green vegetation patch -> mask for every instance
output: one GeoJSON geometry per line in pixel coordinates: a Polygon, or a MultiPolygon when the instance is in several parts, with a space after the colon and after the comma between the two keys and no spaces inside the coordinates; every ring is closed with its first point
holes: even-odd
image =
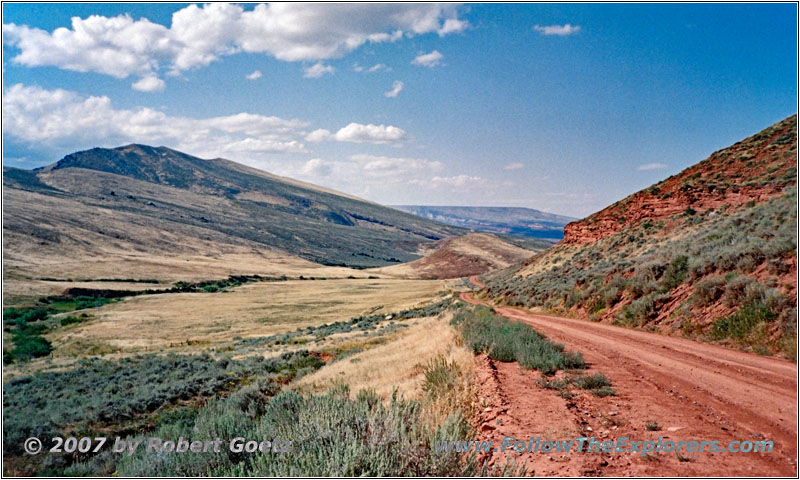
{"type": "MultiPolygon", "coordinates": [[[[471,433],[469,424],[460,414],[453,415],[437,428],[426,427],[421,420],[419,403],[394,398],[386,405],[374,392],[362,391],[352,400],[346,387],[337,388],[324,395],[304,396],[292,391],[283,392],[272,398],[257,394],[257,386],[241,389],[229,398],[213,402],[202,408],[194,421],[161,426],[153,435],[164,438],[221,438],[227,443],[233,435],[250,439],[279,439],[292,442],[291,453],[237,453],[228,451],[226,444],[220,453],[200,453],[189,455],[154,455],[137,451],[133,456],[123,458],[117,467],[120,476],[304,476],[325,477],[358,476],[465,476],[479,473],[474,457],[464,458],[459,452],[435,453],[434,441],[455,438],[468,438],[471,433]]],[[[87,473],[86,465],[81,465],[66,473],[87,473]]]]}
{"type": "Polygon", "coordinates": [[[300,343],[309,336],[315,340],[320,340],[335,334],[347,333],[358,331],[366,333],[373,332],[387,333],[393,330],[407,327],[397,322],[410,319],[436,316],[448,308],[452,302],[450,297],[433,304],[389,314],[375,314],[353,318],[347,321],[341,321],[315,326],[310,326],[291,332],[262,337],[243,339],[236,342],[237,346],[279,345],[294,344],[300,343]]]}
{"type": "Polygon", "coordinates": [[[152,413],[168,407],[179,401],[202,400],[224,391],[230,391],[240,384],[255,376],[282,382],[319,368],[324,363],[306,351],[285,354],[277,358],[250,357],[241,360],[215,359],[208,356],[156,355],[139,356],[115,361],[89,359],[80,361],[78,367],[66,371],[42,372],[12,380],[4,384],[3,408],[4,420],[4,451],[20,455],[23,442],[28,437],[50,438],[57,435],[66,435],[98,429],[118,431],[152,413]]]}
{"type": "Polygon", "coordinates": [[[478,306],[473,308],[461,307],[454,315],[452,324],[458,327],[465,341],[475,354],[486,353],[494,360],[505,362],[516,361],[525,368],[539,370],[545,373],[553,373],[558,370],[574,368],[585,368],[585,363],[580,352],[565,353],[563,345],[552,343],[531,327],[521,322],[514,322],[496,314],[492,308],[478,306]]]}

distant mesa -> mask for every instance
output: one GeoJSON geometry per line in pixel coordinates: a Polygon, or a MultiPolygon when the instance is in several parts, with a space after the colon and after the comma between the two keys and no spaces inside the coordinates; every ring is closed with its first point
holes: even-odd
{"type": "Polygon", "coordinates": [[[576,220],[575,218],[549,213],[529,208],[515,207],[484,207],[396,205],[392,207],[421,217],[472,230],[523,236],[557,241],[562,239],[565,225],[576,220]]]}

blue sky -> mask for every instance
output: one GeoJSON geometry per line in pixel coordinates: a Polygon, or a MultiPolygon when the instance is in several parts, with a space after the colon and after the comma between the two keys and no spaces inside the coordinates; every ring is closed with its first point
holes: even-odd
{"type": "Polygon", "coordinates": [[[281,5],[223,4],[4,4],[3,9],[3,164],[31,168],[53,162],[71,152],[96,146],[112,147],[133,142],[167,146],[203,157],[225,157],[272,172],[324,185],[386,204],[526,206],[580,218],[699,161],[711,154],[797,111],[797,10],[795,4],[483,4],[281,5]]]}

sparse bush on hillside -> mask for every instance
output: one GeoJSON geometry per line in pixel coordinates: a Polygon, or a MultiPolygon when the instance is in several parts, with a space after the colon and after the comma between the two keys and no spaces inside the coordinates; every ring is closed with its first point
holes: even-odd
{"type": "MultiPolygon", "coordinates": [[[[559,256],[563,261],[527,272],[525,276],[516,275],[513,268],[495,273],[486,283],[489,296],[513,306],[542,307],[558,313],[582,307],[590,316],[597,317],[621,301],[630,302],[618,315],[619,322],[632,326],[643,326],[657,318],[659,309],[670,299],[676,289],[687,284],[695,286],[698,291],[696,308],[722,299],[727,306],[741,306],[754,301],[763,301],[763,295],[770,287],[783,289],[779,275],[786,275],[794,261],[788,258],[796,255],[797,203],[796,187],[787,187],[782,195],[748,208],[730,209],[723,206],[713,212],[697,212],[689,218],[698,225],[686,225],[680,235],[660,236],[652,228],[646,236],[642,227],[633,227],[579,248],[572,246],[557,246],[533,259],[531,263],[546,262],[559,256]],[[772,277],[758,281],[747,276],[763,266],[772,277]],[[719,283],[725,277],[727,284],[719,283]]],[[[775,307],[774,311],[779,317],[788,319],[797,306],[793,298],[787,304],[775,307]]]]}
{"type": "Polygon", "coordinates": [[[752,302],[747,304],[734,314],[730,316],[719,319],[713,325],[710,331],[710,335],[714,340],[732,339],[743,341],[763,324],[768,324],[774,321],[778,317],[766,305],[756,302],[752,302]]]}
{"type": "Polygon", "coordinates": [[[641,326],[658,316],[660,306],[670,298],[668,294],[651,293],[635,300],[625,308],[623,315],[623,323],[635,326],[641,326]]]}
{"type": "Polygon", "coordinates": [[[724,292],[725,282],[724,278],[717,276],[710,276],[696,283],[693,299],[695,305],[701,307],[708,305],[718,300],[724,292]]]}

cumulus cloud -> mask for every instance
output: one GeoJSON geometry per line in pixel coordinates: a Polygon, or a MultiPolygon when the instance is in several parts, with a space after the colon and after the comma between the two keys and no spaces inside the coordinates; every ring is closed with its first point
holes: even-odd
{"type": "Polygon", "coordinates": [[[304,153],[308,150],[300,140],[305,133],[308,123],[300,120],[246,113],[208,118],[192,118],[168,115],[152,108],[116,109],[107,96],[83,96],[63,89],[47,90],[39,87],[16,84],[6,90],[2,98],[3,116],[3,134],[36,150],[78,150],[95,146],[115,146],[134,142],[169,146],[197,155],[209,157],[226,156],[235,159],[245,158],[251,153],[304,153]]]}
{"type": "Polygon", "coordinates": [[[164,90],[165,86],[165,82],[156,76],[154,75],[149,75],[142,78],[138,81],[132,84],[132,88],[135,90],[145,92],[159,92],[164,90]]]}
{"type": "Polygon", "coordinates": [[[637,167],[636,170],[639,171],[646,171],[664,169],[668,167],[669,166],[663,163],[647,163],[649,164],[644,164],[637,167]]]}
{"type": "Polygon", "coordinates": [[[326,65],[321,62],[318,62],[313,65],[304,69],[304,78],[319,78],[326,74],[332,74],[335,72],[335,68],[329,65],[326,65]]]}
{"type": "Polygon", "coordinates": [[[305,138],[306,141],[313,142],[319,142],[324,141],[330,139],[332,135],[330,131],[325,129],[317,129],[308,134],[305,138]]]}
{"type": "Polygon", "coordinates": [[[321,178],[330,177],[333,171],[334,164],[331,162],[325,161],[319,158],[315,158],[310,160],[309,160],[302,165],[298,171],[301,176],[317,178],[321,178]]]}
{"type": "Polygon", "coordinates": [[[365,125],[357,123],[351,123],[346,126],[338,130],[331,138],[337,141],[343,142],[385,144],[386,143],[399,143],[409,140],[408,134],[403,130],[397,127],[389,125],[375,125],[371,124],[365,125]]]}
{"type": "Polygon", "coordinates": [[[326,140],[344,142],[381,144],[392,143],[396,144],[409,140],[408,134],[401,128],[389,125],[380,125],[351,123],[346,126],[333,133],[325,129],[317,129],[306,135],[305,140],[311,142],[321,142],[326,140]]]}
{"type": "Polygon", "coordinates": [[[418,55],[411,63],[415,65],[423,66],[431,68],[440,65],[443,55],[436,50],[429,53],[418,55]]]}
{"type": "Polygon", "coordinates": [[[554,25],[544,26],[536,25],[532,28],[538,32],[542,35],[549,36],[567,36],[571,35],[576,34],[581,30],[581,27],[576,25],[574,26],[570,24],[566,24],[562,25],[554,25]]]}
{"type": "Polygon", "coordinates": [[[262,72],[261,74],[260,70],[256,70],[251,73],[247,75],[246,74],[246,79],[251,80],[256,80],[262,77],[262,72]]]}
{"type": "Polygon", "coordinates": [[[380,4],[357,3],[341,4],[297,3],[258,4],[250,11],[237,4],[213,3],[201,6],[189,5],[175,12],[169,27],[142,18],[135,21],[129,14],[112,17],[94,15],[85,18],[73,17],[70,27],[60,27],[51,32],[23,25],[3,24],[3,43],[20,51],[11,59],[14,63],[26,66],[50,66],[81,72],[95,72],[121,78],[132,76],[147,77],[164,69],[173,75],[194,68],[206,66],[224,56],[240,53],[261,53],[283,61],[319,61],[341,57],[367,43],[395,42],[405,37],[434,33],[441,36],[465,30],[470,25],[458,15],[460,6],[453,4],[384,3],[380,4]]]}
{"type": "Polygon", "coordinates": [[[392,88],[388,91],[384,93],[385,96],[389,98],[396,98],[401,91],[402,91],[404,87],[404,83],[401,81],[395,81],[393,84],[392,88]]]}
{"type": "Polygon", "coordinates": [[[524,168],[524,164],[520,162],[512,162],[507,164],[502,168],[505,170],[515,170],[524,168]]]}

